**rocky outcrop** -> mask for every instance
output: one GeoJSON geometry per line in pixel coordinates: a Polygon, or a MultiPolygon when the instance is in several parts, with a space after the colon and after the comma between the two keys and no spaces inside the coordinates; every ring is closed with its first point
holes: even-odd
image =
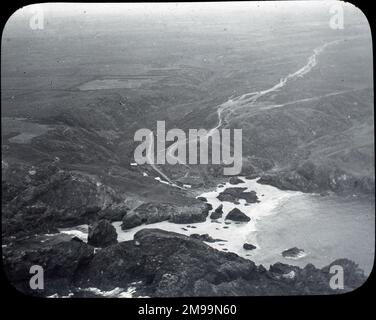
{"type": "Polygon", "coordinates": [[[257,248],[257,247],[251,244],[245,243],[244,242],[243,247],[245,250],[253,250],[257,248]]]}
{"type": "Polygon", "coordinates": [[[149,203],[144,203],[139,206],[126,214],[122,221],[122,229],[129,229],[138,226],[142,224],[149,224],[167,220],[170,218],[176,209],[174,205],[167,203],[163,203],[147,202],[149,203]]]}
{"type": "Polygon", "coordinates": [[[253,262],[241,258],[234,254],[221,252],[210,247],[198,240],[178,234],[155,229],[143,229],[135,234],[133,242],[126,242],[106,248],[97,253],[89,267],[87,274],[89,282],[96,281],[98,286],[104,286],[110,283],[116,283],[120,286],[126,286],[129,281],[141,281],[146,284],[145,291],[141,294],[146,294],[150,296],[180,296],[205,295],[204,291],[197,288],[202,281],[214,284],[230,281],[235,278],[240,277],[251,279],[253,271],[257,269],[253,262]],[[124,260],[122,264],[116,263],[120,259],[124,260]]]}
{"type": "Polygon", "coordinates": [[[285,250],[281,253],[283,257],[291,259],[297,259],[306,255],[303,249],[300,249],[296,247],[295,247],[285,250]]]}
{"type": "Polygon", "coordinates": [[[229,179],[229,183],[233,185],[235,185],[240,184],[245,182],[241,179],[237,177],[232,177],[229,179]]]}
{"type": "Polygon", "coordinates": [[[80,239],[63,234],[56,234],[49,236],[35,236],[29,237],[6,244],[3,248],[3,255],[4,269],[8,279],[18,290],[31,294],[39,294],[46,295],[69,288],[73,283],[76,276],[90,261],[94,255],[94,248],[81,241],[80,239]],[[29,282],[31,276],[30,269],[34,265],[42,266],[44,273],[44,284],[45,290],[40,292],[30,289],[29,282]]]}
{"type": "Polygon", "coordinates": [[[247,222],[251,220],[250,218],[237,208],[233,208],[228,214],[227,213],[226,220],[231,220],[239,222],[247,222]]]}
{"type": "Polygon", "coordinates": [[[100,220],[99,222],[93,223],[95,224],[89,226],[88,239],[88,244],[89,244],[95,247],[105,247],[115,243],[117,243],[117,233],[115,228],[111,223],[106,220],[100,220]]]}
{"type": "Polygon", "coordinates": [[[223,206],[221,203],[221,205],[217,207],[214,211],[214,212],[211,213],[210,218],[213,219],[218,219],[222,217],[223,213],[223,206]]]}
{"type": "MultiPolygon", "coordinates": [[[[128,285],[130,281],[142,281],[144,287],[136,293],[153,297],[170,296],[212,296],[267,295],[312,294],[329,294],[338,293],[329,287],[329,280],[331,276],[328,268],[318,269],[312,266],[301,269],[297,267],[281,264],[276,264],[268,271],[261,266],[257,267],[254,263],[235,254],[218,251],[210,247],[201,241],[178,234],[155,229],[144,229],[135,234],[134,241],[125,242],[103,249],[97,253],[91,262],[85,274],[88,282],[98,287],[105,287],[115,283],[119,286],[124,287],[128,285]]],[[[341,262],[345,270],[351,270],[353,277],[350,281],[345,283],[344,291],[348,291],[359,286],[364,282],[365,278],[360,269],[346,259],[341,262]]]]}
{"type": "Polygon", "coordinates": [[[10,282],[22,292],[45,296],[55,293],[66,295],[68,291],[74,296],[82,296],[85,288],[98,288],[98,290],[111,290],[116,287],[127,288],[137,282],[137,290],[134,296],[164,297],[189,296],[237,296],[272,295],[331,294],[350,291],[360,286],[366,279],[361,269],[354,263],[346,259],[337,260],[328,266],[319,270],[309,263],[304,269],[280,263],[273,264],[268,271],[262,266],[256,266],[252,261],[240,257],[233,253],[219,251],[192,237],[156,229],[143,229],[136,233],[133,240],[115,244],[102,249],[94,253],[94,248],[77,239],[62,234],[46,237],[34,237],[8,244],[3,250],[5,271],[10,282]],[[45,268],[45,290],[31,292],[29,288],[29,269],[32,264],[39,264],[45,268]],[[329,285],[331,265],[341,265],[344,269],[345,281],[343,290],[332,290],[329,285]]]}
{"type": "Polygon", "coordinates": [[[122,200],[113,189],[102,184],[95,177],[87,175],[60,170],[53,164],[46,167],[35,167],[28,171],[26,166],[16,166],[9,168],[3,172],[8,182],[2,186],[6,196],[3,206],[3,229],[4,235],[26,236],[30,233],[42,233],[53,232],[58,227],[68,227],[86,223],[96,220],[99,213],[118,203],[122,200]]]}
{"type": "Polygon", "coordinates": [[[193,223],[204,222],[206,219],[210,210],[211,210],[211,205],[205,204],[203,204],[198,205],[194,205],[187,207],[178,207],[178,210],[175,211],[169,220],[171,222],[180,224],[193,223]]]}
{"type": "Polygon", "coordinates": [[[212,238],[209,234],[191,234],[190,237],[196,239],[206,242],[212,243],[217,242],[224,242],[225,240],[220,239],[216,239],[212,238]]]}
{"type": "Polygon", "coordinates": [[[332,191],[336,193],[346,195],[351,194],[374,195],[375,183],[374,178],[366,176],[355,176],[337,168],[335,165],[316,165],[308,160],[295,169],[285,171],[263,174],[257,182],[262,184],[266,184],[274,186],[282,190],[293,190],[305,192],[309,192],[322,193],[326,191],[332,191]]]}
{"type": "Polygon", "coordinates": [[[98,219],[104,219],[108,220],[112,222],[118,221],[122,221],[123,218],[130,209],[129,206],[124,203],[119,203],[121,204],[115,204],[100,211],[99,211],[97,215],[98,219]]]}
{"type": "Polygon", "coordinates": [[[189,206],[180,206],[167,203],[162,203],[152,202],[144,203],[126,214],[123,219],[122,225],[122,229],[129,229],[142,224],[149,224],[168,220],[172,222],[181,224],[202,222],[205,221],[211,208],[209,205],[198,200],[197,202],[189,206]]]}
{"type": "Polygon", "coordinates": [[[259,202],[258,198],[255,191],[246,192],[244,191],[248,188],[232,187],[234,188],[227,188],[216,197],[221,201],[225,201],[230,202],[237,204],[238,204],[240,199],[244,200],[248,203],[255,203],[259,202]]]}

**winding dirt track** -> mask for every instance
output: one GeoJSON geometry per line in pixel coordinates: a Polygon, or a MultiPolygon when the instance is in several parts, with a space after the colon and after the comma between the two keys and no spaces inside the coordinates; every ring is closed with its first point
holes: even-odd
{"type": "MultiPolygon", "coordinates": [[[[260,98],[277,91],[284,87],[288,83],[294,81],[310,72],[318,63],[318,57],[328,46],[336,44],[345,40],[336,40],[334,41],[328,42],[314,49],[312,55],[308,57],[306,64],[296,71],[287,75],[283,78],[281,78],[279,82],[271,87],[261,91],[252,92],[243,94],[234,98],[231,98],[217,107],[218,122],[216,126],[209,130],[208,134],[203,139],[207,139],[212,136],[215,130],[219,129],[224,123],[228,123],[231,119],[231,115],[237,110],[241,108],[248,108],[254,106],[255,104],[260,98]]],[[[183,164],[189,168],[191,167],[179,160],[179,158],[174,156],[174,153],[180,144],[185,143],[187,139],[176,142],[171,145],[162,152],[167,151],[168,156],[174,159],[179,163],[183,164]]],[[[176,184],[160,170],[156,166],[155,164],[151,164],[152,168],[169,183],[176,186],[176,184]]],[[[286,103],[282,105],[276,105],[263,108],[267,110],[271,108],[282,107],[297,102],[295,101],[290,103],[286,103]]],[[[336,92],[325,96],[343,93],[345,92],[336,92]]],[[[307,101],[315,98],[309,98],[305,99],[301,99],[307,101]]],[[[188,141],[192,143],[196,141],[188,141]]]]}

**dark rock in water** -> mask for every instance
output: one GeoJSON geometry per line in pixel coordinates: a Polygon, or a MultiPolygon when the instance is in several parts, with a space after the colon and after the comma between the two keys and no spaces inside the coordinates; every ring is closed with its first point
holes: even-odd
{"type": "Polygon", "coordinates": [[[235,185],[242,183],[243,183],[245,182],[241,179],[237,177],[231,177],[229,180],[230,184],[235,185]]]}
{"type": "Polygon", "coordinates": [[[195,199],[205,202],[207,202],[207,199],[204,197],[200,197],[202,196],[198,197],[195,199]]]}
{"type": "Polygon", "coordinates": [[[177,209],[172,215],[169,220],[171,222],[180,224],[193,223],[204,222],[206,219],[210,210],[212,209],[211,205],[204,203],[198,203],[200,204],[183,207],[178,207],[178,211],[177,209]]]}
{"type": "Polygon", "coordinates": [[[223,211],[223,206],[221,203],[221,205],[217,207],[214,211],[214,212],[211,213],[210,218],[213,219],[218,219],[222,217],[223,211]]]}
{"type": "Polygon", "coordinates": [[[219,213],[223,213],[223,204],[222,204],[216,208],[215,211],[215,212],[219,213]]]}
{"type": "Polygon", "coordinates": [[[196,239],[207,242],[211,243],[218,242],[222,242],[226,240],[216,239],[215,239],[208,235],[210,234],[191,234],[190,237],[196,239]]]}
{"type": "Polygon", "coordinates": [[[223,202],[223,201],[230,202],[235,204],[239,204],[238,198],[230,194],[223,192],[221,193],[217,196],[217,200],[218,199],[223,202]]]}
{"type": "Polygon", "coordinates": [[[236,221],[243,222],[247,222],[251,220],[250,218],[237,208],[234,208],[227,214],[226,219],[236,221]]]}
{"type": "Polygon", "coordinates": [[[92,245],[96,247],[105,247],[112,244],[117,243],[117,233],[115,228],[111,223],[106,220],[100,220],[99,222],[95,223],[91,226],[89,226],[88,240],[88,244],[92,245]]]}
{"type": "Polygon", "coordinates": [[[288,258],[298,258],[305,254],[303,249],[300,249],[296,247],[294,247],[283,251],[282,254],[283,257],[288,258]]]}
{"type": "Polygon", "coordinates": [[[251,244],[245,243],[244,242],[243,247],[245,250],[253,250],[257,248],[257,247],[251,244]]]}
{"type": "Polygon", "coordinates": [[[226,201],[234,203],[239,203],[239,200],[242,199],[249,203],[255,203],[259,202],[258,198],[255,191],[245,192],[244,191],[248,188],[235,187],[233,188],[227,188],[216,197],[221,201],[226,201]]]}
{"type": "Polygon", "coordinates": [[[179,206],[169,203],[164,203],[152,202],[144,203],[139,206],[125,215],[122,221],[122,229],[129,229],[144,224],[149,224],[169,220],[170,222],[182,224],[191,223],[204,222],[211,208],[211,206],[206,203],[198,201],[188,206],[179,206]]]}
{"type": "Polygon", "coordinates": [[[213,219],[218,219],[222,217],[222,213],[220,213],[215,211],[211,213],[210,218],[213,219]]]}

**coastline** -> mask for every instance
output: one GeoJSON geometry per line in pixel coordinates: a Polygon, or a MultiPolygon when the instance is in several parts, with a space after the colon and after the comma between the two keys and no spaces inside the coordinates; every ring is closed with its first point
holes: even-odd
{"type": "MultiPolygon", "coordinates": [[[[135,234],[142,229],[159,229],[189,236],[193,234],[200,235],[208,234],[211,238],[224,241],[204,242],[208,245],[218,250],[226,252],[232,252],[246,259],[252,260],[258,265],[262,265],[268,269],[272,263],[281,262],[303,267],[310,262],[321,267],[337,258],[355,258],[351,256],[340,256],[326,257],[325,248],[331,246],[324,243],[323,256],[321,261],[313,251],[321,251],[320,247],[310,250],[316,240],[311,239],[311,243],[302,248],[306,252],[296,257],[285,258],[281,255],[282,251],[299,245],[304,234],[296,228],[296,220],[301,213],[297,212],[294,217],[288,212],[282,210],[286,206],[292,207],[294,203],[317,200],[321,202],[325,199],[330,200],[331,198],[323,197],[317,194],[310,194],[297,191],[285,191],[269,185],[257,183],[258,178],[250,179],[239,177],[244,183],[232,184],[228,182],[215,186],[213,191],[195,192],[196,198],[203,197],[213,207],[209,212],[205,222],[185,224],[178,224],[166,221],[149,224],[143,224],[127,230],[121,230],[122,221],[112,222],[118,236],[118,242],[132,241],[135,234]],[[226,188],[247,188],[243,192],[255,191],[261,202],[248,204],[241,198],[238,204],[226,201],[221,201],[216,197],[226,188]],[[251,219],[248,223],[225,220],[227,214],[236,207],[251,219]],[[220,219],[211,219],[210,214],[221,205],[223,205],[223,213],[220,219]],[[296,237],[296,242],[289,239],[284,245],[280,246],[291,231],[296,237]],[[243,248],[244,243],[253,245],[257,248],[250,251],[243,248]],[[273,244],[264,238],[273,238],[273,244]],[[276,235],[271,234],[275,228],[276,235]]],[[[76,236],[86,242],[88,231],[88,225],[81,225],[73,228],[58,229],[62,233],[76,236]]],[[[329,225],[324,228],[324,238],[327,238],[331,230],[335,233],[335,225],[329,225]]],[[[370,272],[370,266],[361,264],[367,274],[370,272]]],[[[306,223],[311,223],[312,213],[306,223]]],[[[337,242],[341,237],[337,236],[333,241],[337,242]]],[[[348,230],[348,235],[353,230],[348,230]]],[[[335,200],[339,202],[343,198],[335,200]]]]}
{"type": "MultiPolygon", "coordinates": [[[[271,215],[278,204],[291,197],[296,196],[301,194],[301,192],[293,191],[282,191],[275,187],[256,183],[257,179],[248,180],[242,177],[244,182],[234,185],[227,182],[213,191],[207,191],[196,196],[196,198],[204,196],[212,207],[205,222],[192,223],[186,224],[178,224],[166,221],[149,224],[145,224],[126,230],[121,229],[121,221],[112,223],[116,230],[119,242],[129,241],[133,240],[134,234],[143,229],[153,229],[155,228],[186,235],[197,234],[207,234],[215,239],[226,240],[206,244],[218,250],[232,252],[244,258],[250,259],[250,252],[242,248],[243,244],[247,242],[257,245],[257,221],[266,216],[271,215]],[[247,204],[242,198],[238,204],[224,201],[223,202],[217,199],[218,194],[230,187],[248,188],[244,191],[256,191],[260,199],[260,203],[247,204]],[[229,221],[224,218],[233,208],[237,208],[243,212],[252,220],[247,223],[229,221]],[[210,215],[220,204],[223,204],[223,216],[219,219],[211,219],[210,215]]],[[[87,236],[88,225],[81,225],[74,228],[68,228],[60,229],[60,232],[76,236],[84,240],[87,236]]]]}

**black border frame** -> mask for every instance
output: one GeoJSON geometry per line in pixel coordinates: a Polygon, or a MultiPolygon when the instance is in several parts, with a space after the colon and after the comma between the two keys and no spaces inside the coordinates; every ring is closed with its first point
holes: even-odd
{"type": "MultiPolygon", "coordinates": [[[[236,305],[237,309],[236,315],[214,315],[210,316],[186,315],[181,317],[193,319],[211,318],[220,319],[238,319],[244,317],[260,316],[265,317],[274,311],[279,316],[294,317],[294,315],[301,317],[313,316],[324,317],[332,316],[336,318],[345,315],[350,315],[350,311],[355,311],[357,316],[374,311],[373,304],[370,299],[376,291],[375,282],[375,266],[366,282],[360,288],[348,293],[323,296],[302,296],[218,297],[164,298],[130,299],[81,298],[71,299],[50,299],[28,296],[16,290],[8,281],[2,267],[0,273],[2,304],[1,310],[15,317],[21,316],[25,313],[27,317],[34,316],[43,318],[45,316],[51,318],[57,315],[67,317],[88,317],[92,315],[100,316],[121,317],[121,320],[134,319],[163,319],[164,317],[154,315],[142,316],[138,315],[138,308],[147,304],[153,306],[168,306],[179,310],[183,304],[211,304],[236,305]]],[[[49,2],[72,3],[76,2],[85,3],[106,1],[32,1],[19,0],[6,3],[6,7],[2,6],[1,15],[1,31],[13,13],[24,6],[37,3],[49,2]]],[[[371,28],[373,48],[373,70],[375,76],[374,27],[374,22],[372,14],[372,7],[370,2],[350,0],[349,2],[359,8],[367,18],[371,28]]],[[[193,2],[191,1],[108,1],[112,2],[193,2]]],[[[176,314],[172,314],[170,319],[181,318],[176,314]]],[[[230,1],[214,1],[218,2],[232,2],[230,1]]]]}

